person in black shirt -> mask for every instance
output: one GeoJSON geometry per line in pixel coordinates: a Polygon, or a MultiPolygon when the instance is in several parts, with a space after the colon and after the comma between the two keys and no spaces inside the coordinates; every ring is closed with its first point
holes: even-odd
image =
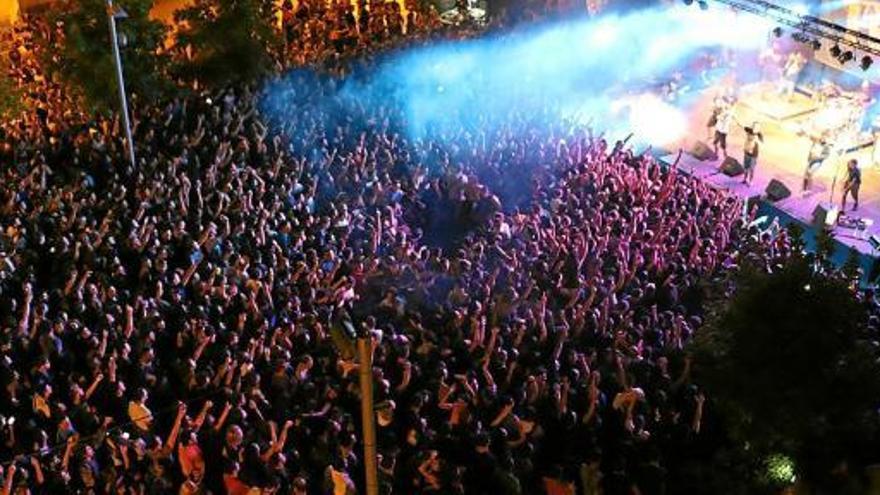
{"type": "Polygon", "coordinates": [[[854,211],[858,210],[859,200],[859,190],[861,183],[861,172],[858,166],[857,160],[852,159],[848,162],[847,167],[846,178],[844,183],[841,209],[843,212],[846,208],[847,195],[851,195],[854,201],[853,210],[854,211]]]}

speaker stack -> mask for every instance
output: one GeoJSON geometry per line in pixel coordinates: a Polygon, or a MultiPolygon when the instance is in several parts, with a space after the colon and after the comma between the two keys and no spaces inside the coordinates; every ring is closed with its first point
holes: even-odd
{"type": "Polygon", "coordinates": [[[717,160],[717,156],[712,149],[712,148],[702,141],[697,141],[692,148],[689,154],[695,158],[700,161],[706,161],[717,160]]]}
{"type": "Polygon", "coordinates": [[[745,170],[738,160],[732,157],[728,157],[720,164],[719,170],[725,175],[729,177],[736,177],[743,174],[745,170]]]}
{"type": "Polygon", "coordinates": [[[791,191],[787,186],[777,179],[772,179],[768,185],[765,191],[767,199],[773,202],[781,201],[791,196],[791,191]]]}

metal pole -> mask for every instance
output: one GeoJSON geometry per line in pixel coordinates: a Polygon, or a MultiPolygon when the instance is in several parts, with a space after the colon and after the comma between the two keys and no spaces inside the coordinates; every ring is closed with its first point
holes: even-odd
{"type": "Polygon", "coordinates": [[[135,154],[127,102],[122,65],[116,26],[116,20],[113,3],[113,0],[107,0],[108,15],[113,52],[118,85],[119,96],[126,136],[126,145],[128,153],[128,157],[134,170],[137,169],[135,154]]]}
{"type": "Polygon", "coordinates": [[[358,338],[359,372],[359,381],[361,393],[361,405],[365,465],[366,495],[378,495],[377,456],[374,405],[373,400],[372,353],[371,335],[367,335],[358,338]]]}

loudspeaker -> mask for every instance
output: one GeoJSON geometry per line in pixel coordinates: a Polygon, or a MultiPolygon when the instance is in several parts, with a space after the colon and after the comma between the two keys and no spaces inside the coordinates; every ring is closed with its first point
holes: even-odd
{"type": "Polygon", "coordinates": [[[701,161],[705,161],[716,160],[717,156],[714,152],[712,148],[705,143],[701,141],[697,141],[692,148],[689,154],[695,158],[701,161]]]}
{"type": "Polygon", "coordinates": [[[829,209],[819,203],[815,208],[812,215],[813,225],[819,227],[823,225],[832,226],[836,223],[839,212],[837,208],[833,206],[829,209]]]}
{"type": "Polygon", "coordinates": [[[739,161],[732,157],[727,157],[722,163],[719,168],[720,172],[729,177],[734,177],[744,174],[744,169],[742,165],[741,165],[739,161]]]}
{"type": "Polygon", "coordinates": [[[783,183],[776,179],[772,179],[768,185],[765,192],[768,199],[773,202],[779,201],[787,198],[791,196],[791,192],[783,183]]]}

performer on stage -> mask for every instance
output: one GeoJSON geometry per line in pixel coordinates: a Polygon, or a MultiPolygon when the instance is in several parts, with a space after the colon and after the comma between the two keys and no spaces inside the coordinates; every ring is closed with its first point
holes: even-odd
{"type": "Polygon", "coordinates": [[[713,97],[712,107],[707,125],[707,141],[713,139],[714,134],[718,119],[719,116],[725,104],[724,98],[720,94],[713,97]]]}
{"type": "Polygon", "coordinates": [[[880,167],[880,129],[875,129],[873,132],[872,159],[872,165],[875,167],[880,167]]]}
{"type": "Polygon", "coordinates": [[[859,201],[859,190],[861,183],[861,173],[856,159],[851,159],[847,164],[846,180],[844,181],[841,211],[845,211],[848,194],[852,196],[854,203],[852,210],[855,211],[858,209],[859,201]]]}
{"type": "Polygon", "coordinates": [[[733,118],[733,108],[730,106],[725,104],[721,106],[719,113],[716,118],[714,129],[713,148],[716,158],[720,147],[724,159],[728,158],[727,149],[726,151],[727,138],[733,118]]]}
{"type": "Polygon", "coordinates": [[[776,48],[775,43],[770,43],[759,55],[759,64],[762,69],[762,77],[765,82],[777,81],[780,74],[780,64],[782,60],[781,56],[776,48]]]}
{"type": "Polygon", "coordinates": [[[789,100],[792,98],[796,84],[797,78],[804,65],[804,59],[800,52],[795,51],[789,55],[783,67],[782,74],[779,84],[779,91],[782,96],[789,100]]]}
{"type": "Polygon", "coordinates": [[[755,122],[749,127],[743,127],[746,133],[746,137],[744,145],[744,152],[743,167],[745,171],[743,180],[743,184],[750,185],[753,179],[761,144],[763,144],[763,135],[760,130],[759,123],[755,122]]]}
{"type": "Polygon", "coordinates": [[[810,189],[812,182],[813,174],[821,167],[831,154],[831,147],[827,141],[825,135],[813,138],[808,157],[808,161],[803,180],[802,192],[806,192],[810,189]]]}

